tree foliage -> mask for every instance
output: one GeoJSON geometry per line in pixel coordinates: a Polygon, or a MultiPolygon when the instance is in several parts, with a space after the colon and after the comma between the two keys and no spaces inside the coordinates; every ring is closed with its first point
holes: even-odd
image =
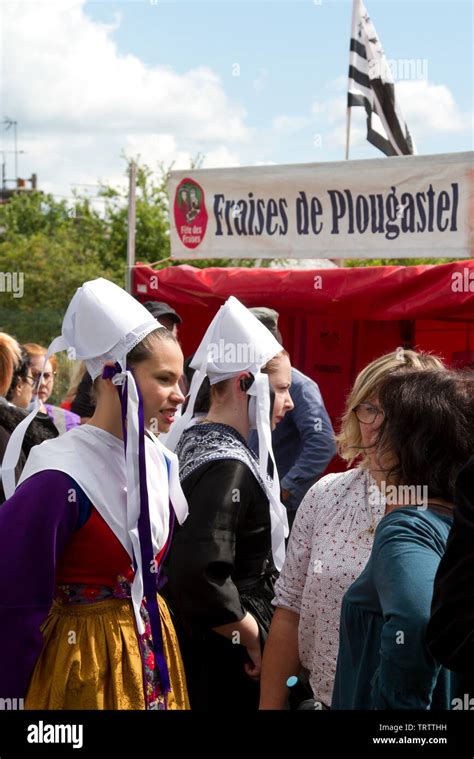
{"type": "MultiPolygon", "coordinates": [[[[15,194],[10,201],[0,206],[0,273],[14,272],[23,274],[24,289],[22,297],[15,298],[11,292],[0,292],[0,328],[15,335],[19,340],[46,343],[60,330],[62,317],[75,289],[88,279],[103,276],[123,286],[125,277],[128,221],[126,189],[101,186],[99,192],[100,203],[92,201],[87,195],[76,194],[71,204],[39,191],[15,194]]],[[[137,186],[136,258],[144,262],[152,262],[169,257],[169,234],[165,185],[166,173],[162,170],[157,180],[147,166],[137,169],[137,186]]]]}
{"type": "Polygon", "coordinates": [[[389,259],[344,259],[344,266],[348,268],[368,266],[405,266],[430,265],[436,265],[446,263],[451,263],[460,259],[458,258],[407,258],[397,259],[393,258],[389,259]]]}

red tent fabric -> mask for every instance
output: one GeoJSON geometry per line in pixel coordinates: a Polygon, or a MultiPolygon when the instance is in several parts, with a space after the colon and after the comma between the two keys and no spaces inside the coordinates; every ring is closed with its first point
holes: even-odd
{"type": "Polygon", "coordinates": [[[217,268],[199,269],[186,264],[157,271],[139,264],[134,269],[134,293],[140,301],[161,300],[173,306],[183,319],[179,334],[185,356],[194,351],[216,311],[231,294],[248,306],[268,306],[280,312],[279,325],[293,364],[316,381],[321,389],[328,411],[336,428],[347,393],[358,371],[375,357],[399,347],[415,347],[440,354],[450,365],[474,365],[474,259],[441,265],[368,267],[312,270],[279,270],[255,268],[217,268]]]}
{"type": "Polygon", "coordinates": [[[393,266],[311,270],[279,270],[259,268],[214,268],[200,269],[186,264],[157,271],[139,264],[134,268],[135,288],[134,293],[141,299],[170,300],[176,303],[210,309],[213,313],[232,294],[249,306],[260,304],[264,301],[271,307],[283,307],[287,310],[305,310],[316,316],[320,315],[361,320],[383,320],[425,318],[471,319],[474,287],[474,258],[450,264],[438,265],[422,265],[413,267],[393,266]],[[472,291],[458,292],[453,289],[453,275],[472,278],[472,291]]]}

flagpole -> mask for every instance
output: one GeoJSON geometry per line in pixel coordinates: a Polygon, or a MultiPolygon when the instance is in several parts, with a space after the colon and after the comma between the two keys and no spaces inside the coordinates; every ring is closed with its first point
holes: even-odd
{"type": "MultiPolygon", "coordinates": [[[[349,149],[350,135],[351,113],[351,108],[347,106],[347,112],[346,119],[347,117],[346,126],[346,143],[345,160],[349,160],[349,149]]],[[[339,259],[339,267],[344,268],[345,263],[345,259],[339,259]]]]}
{"type": "Polygon", "coordinates": [[[351,115],[351,108],[347,106],[347,110],[346,133],[346,145],[345,160],[349,160],[349,149],[350,137],[351,115]]]}
{"type": "MultiPolygon", "coordinates": [[[[346,113],[346,143],[345,160],[349,160],[350,131],[351,123],[351,107],[348,106],[346,113]]],[[[356,4],[359,0],[353,0],[352,13],[351,25],[350,34],[350,40],[352,40],[352,36],[355,24],[356,10],[356,4]]],[[[350,49],[349,64],[350,66],[351,60],[351,51],[350,49]]]]}
{"type": "MultiPolygon", "coordinates": [[[[349,160],[350,135],[351,123],[351,107],[347,106],[346,113],[346,139],[345,160],[349,160]]],[[[355,22],[356,4],[357,0],[353,0],[352,13],[351,25],[350,34],[350,39],[351,41],[355,22]]],[[[344,267],[345,260],[340,258],[340,267],[344,267]]],[[[350,49],[349,66],[351,61],[351,51],[350,49]]]]}
{"type": "Polygon", "coordinates": [[[125,275],[126,281],[126,291],[132,295],[133,283],[133,268],[135,264],[135,243],[136,221],[136,181],[137,167],[136,162],[132,160],[129,165],[129,188],[128,211],[127,246],[127,263],[125,275]]]}

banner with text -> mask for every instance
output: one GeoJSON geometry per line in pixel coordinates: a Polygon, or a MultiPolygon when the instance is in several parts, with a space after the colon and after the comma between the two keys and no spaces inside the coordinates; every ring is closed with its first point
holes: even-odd
{"type": "Polygon", "coordinates": [[[171,172],[168,187],[170,203],[171,255],[173,259],[235,258],[337,258],[470,257],[474,256],[474,152],[311,164],[177,171],[171,172]]]}

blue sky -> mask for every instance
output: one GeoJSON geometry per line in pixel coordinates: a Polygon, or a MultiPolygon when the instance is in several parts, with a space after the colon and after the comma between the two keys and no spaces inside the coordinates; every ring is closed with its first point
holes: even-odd
{"type": "MultiPolygon", "coordinates": [[[[129,2],[70,0],[31,3],[7,0],[3,5],[7,31],[4,40],[4,114],[19,121],[19,147],[27,151],[20,158],[20,176],[37,171],[43,188],[68,196],[74,183],[119,180],[123,170],[122,152],[137,154],[154,168],[160,160],[184,168],[198,151],[206,156],[205,165],[215,166],[343,160],[344,155],[345,103],[352,2],[343,0],[259,2],[251,0],[129,2]]],[[[388,58],[395,61],[402,79],[395,84],[405,117],[420,154],[473,149],[472,118],[474,99],[473,6],[471,2],[368,0],[366,4],[388,58]],[[402,71],[402,61],[413,61],[413,68],[402,71]]],[[[362,109],[353,109],[352,158],[382,157],[365,139],[365,117],[362,109]]],[[[3,133],[3,150],[11,149],[10,133],[3,133]]]]}

